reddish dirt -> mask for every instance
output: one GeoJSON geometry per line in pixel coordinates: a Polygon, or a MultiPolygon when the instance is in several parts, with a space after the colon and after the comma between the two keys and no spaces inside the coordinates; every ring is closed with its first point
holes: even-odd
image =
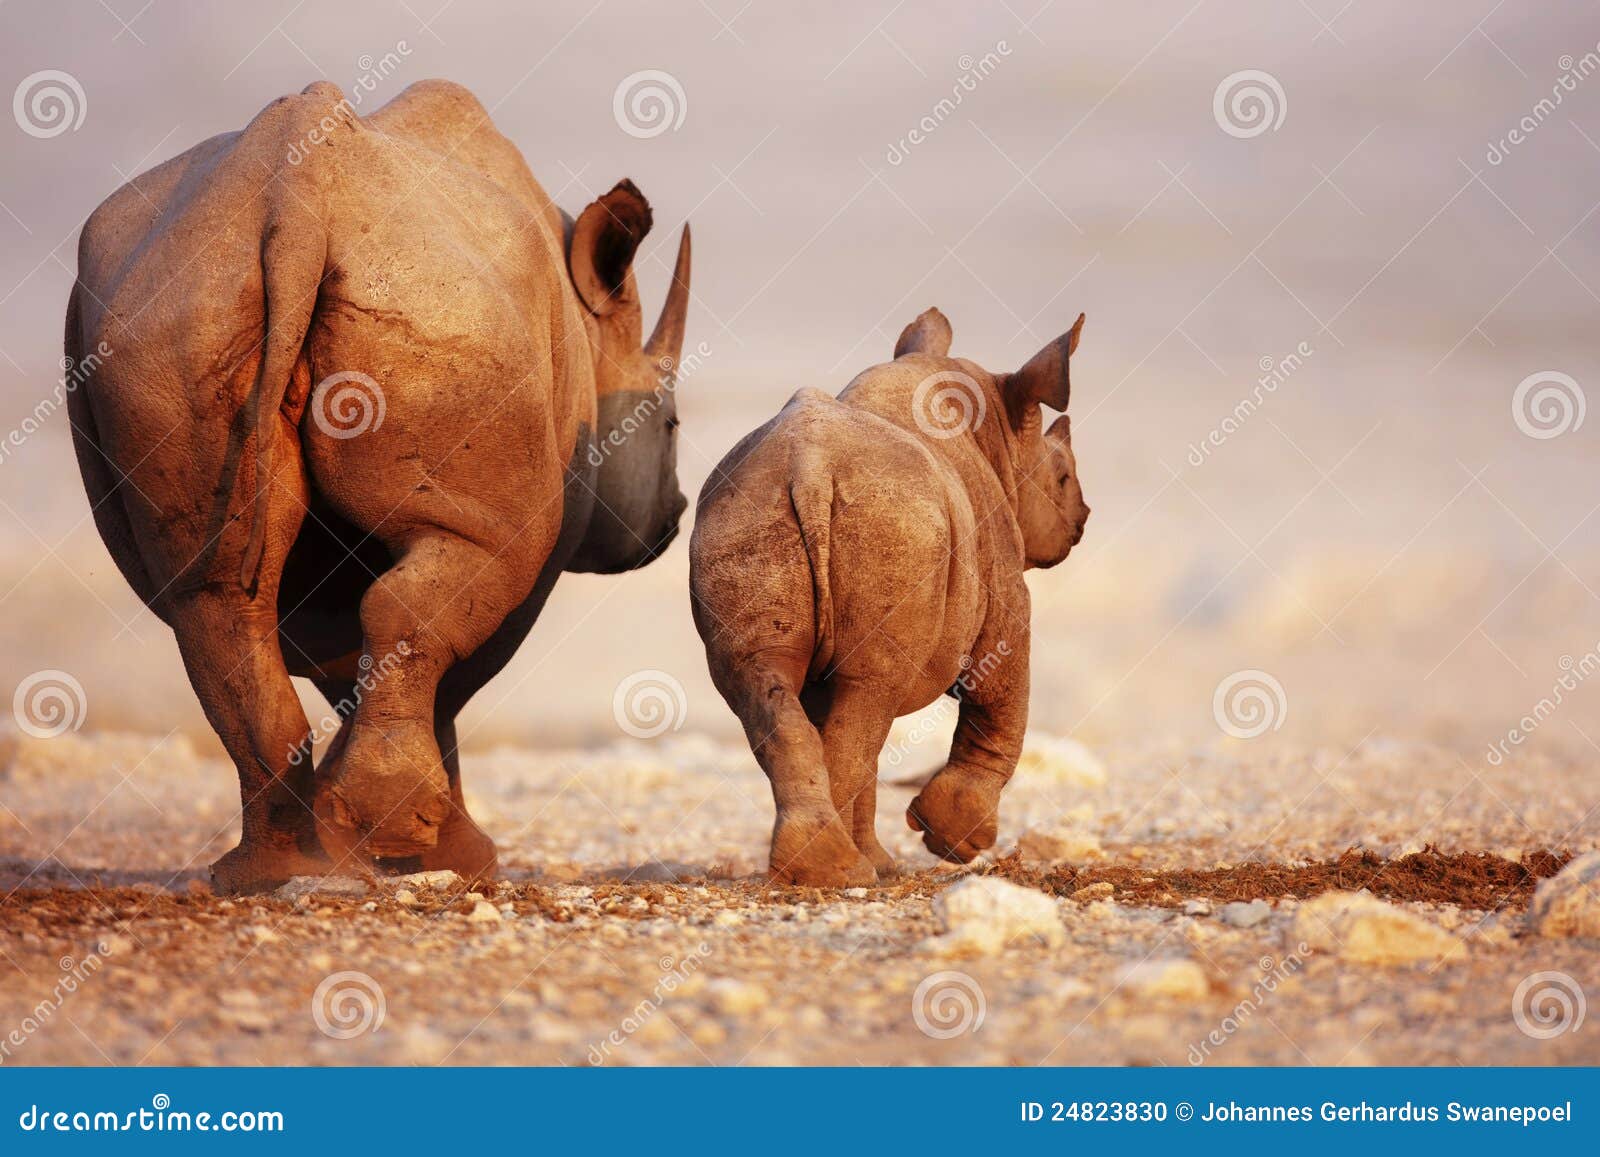
{"type": "Polygon", "coordinates": [[[1328,891],[1367,891],[1389,900],[1451,904],[1483,911],[1495,911],[1511,903],[1525,903],[1540,880],[1556,874],[1572,858],[1570,853],[1541,850],[1525,854],[1518,863],[1490,853],[1443,853],[1431,845],[1420,852],[1388,861],[1368,851],[1349,850],[1335,859],[1301,864],[1243,863],[1225,869],[1150,871],[1124,866],[1068,867],[1040,873],[1013,857],[997,862],[996,871],[1007,877],[1067,897],[1100,883],[1110,883],[1114,889],[1111,897],[1123,903],[1178,908],[1188,899],[1205,898],[1220,901],[1311,897],[1328,891]]]}

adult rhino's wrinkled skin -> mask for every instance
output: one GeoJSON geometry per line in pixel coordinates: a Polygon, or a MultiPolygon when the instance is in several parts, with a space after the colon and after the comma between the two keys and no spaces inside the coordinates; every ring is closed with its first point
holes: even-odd
{"type": "Polygon", "coordinates": [[[864,371],[836,399],[811,388],[798,391],[778,416],[737,444],[700,495],[690,549],[692,607],[716,686],[740,719],[755,755],[770,779],[777,809],[769,864],[775,880],[817,886],[865,885],[894,868],[874,831],[876,764],[894,718],[926,707],[947,691],[960,701],[950,758],[909,806],[906,819],[934,854],[965,863],[996,841],[999,797],[1021,754],[1029,696],[1030,604],[1024,571],[1060,563],[1081,538],[1087,517],[1065,415],[1045,430],[1040,405],[1067,409],[1070,361],[1084,318],[1013,374],[991,374],[970,361],[948,357],[952,329],[941,313],[929,309],[901,334],[893,361],[864,371]]]}
{"type": "Polygon", "coordinates": [[[685,227],[669,299],[647,343],[631,261],[652,220],[648,203],[627,180],[566,221],[473,95],[453,83],[426,81],[365,118],[329,83],[271,103],[242,131],[215,137],[127,183],[85,223],[67,321],[66,354],[106,350],[70,403],[78,461],[99,530],[128,583],[174,631],[194,689],[239,770],[243,803],[242,841],[211,868],[220,891],[252,890],[337,867],[369,869],[374,858],[484,878],[496,870],[495,846],[464,811],[453,721],[468,699],[505,665],[530,628],[562,569],[614,572],[647,563],[670,543],[686,503],[676,484],[674,381],[688,299],[689,237],[685,227]],[[289,675],[309,676],[339,710],[342,726],[313,775],[309,725],[289,675]],[[629,433],[594,449],[627,416],[629,433]]]}

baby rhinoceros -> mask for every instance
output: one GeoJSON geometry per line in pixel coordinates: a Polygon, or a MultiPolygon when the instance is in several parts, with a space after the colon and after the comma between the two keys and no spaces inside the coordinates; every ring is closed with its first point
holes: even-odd
{"type": "Polygon", "coordinates": [[[999,797],[1021,754],[1029,701],[1030,601],[1024,571],[1059,564],[1081,538],[1087,517],[1065,415],[1045,429],[1041,408],[1067,409],[1070,356],[1077,346],[1084,317],[1015,372],[995,374],[949,354],[951,325],[931,308],[902,332],[892,361],[859,374],[836,399],[812,388],[798,391],[778,416],[743,439],[725,458],[700,496],[690,549],[692,605],[714,682],[737,716],[772,787],[777,810],[769,864],[775,881],[821,886],[861,886],[894,869],[874,830],[877,759],[895,718],[922,709],[949,691],[960,703],[950,758],[907,808],[906,820],[935,855],[965,863],[996,842],[999,797]]]}

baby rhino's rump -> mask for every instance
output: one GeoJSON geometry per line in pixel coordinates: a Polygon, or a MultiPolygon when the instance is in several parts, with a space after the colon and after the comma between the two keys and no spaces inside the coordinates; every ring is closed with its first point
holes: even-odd
{"type": "Polygon", "coordinates": [[[878,417],[842,404],[818,391],[802,390],[775,419],[730,453],[720,482],[703,493],[691,547],[692,595],[702,633],[735,662],[774,662],[807,678],[831,677],[891,686],[924,703],[950,685],[960,670],[955,664],[978,628],[978,581],[972,559],[973,514],[954,474],[905,431],[878,417]]]}

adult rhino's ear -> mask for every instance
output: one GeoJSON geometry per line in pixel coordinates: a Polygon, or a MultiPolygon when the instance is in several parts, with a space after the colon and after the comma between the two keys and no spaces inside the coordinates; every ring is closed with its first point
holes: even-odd
{"type": "Polygon", "coordinates": [[[1070,391],[1069,367],[1071,354],[1076,350],[1085,316],[1081,313],[1071,330],[1052,341],[1037,353],[1019,370],[1009,376],[1005,388],[1008,402],[1015,410],[1041,404],[1064,412],[1068,406],[1070,391]]]}
{"type": "Polygon", "coordinates": [[[895,359],[909,354],[922,353],[942,357],[948,356],[953,334],[951,324],[938,308],[928,308],[902,331],[894,350],[895,359]]]}
{"type": "Polygon", "coordinates": [[[630,275],[634,254],[653,224],[650,205],[631,180],[624,179],[611,190],[585,208],[574,225],[568,260],[573,283],[588,310],[604,317],[633,294],[630,275]]]}

